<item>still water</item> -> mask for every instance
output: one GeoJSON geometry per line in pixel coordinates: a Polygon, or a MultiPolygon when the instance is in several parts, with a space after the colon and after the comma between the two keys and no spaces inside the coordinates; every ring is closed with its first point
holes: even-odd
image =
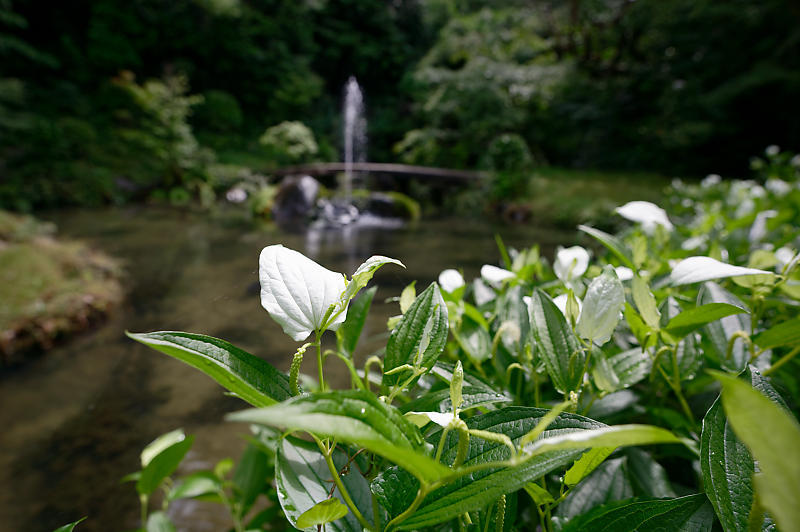
{"type": "MultiPolygon", "coordinates": [[[[361,360],[385,341],[387,318],[400,312],[396,302],[385,302],[414,280],[422,290],[445,268],[462,268],[467,280],[477,276],[482,264],[500,264],[494,234],[500,234],[507,246],[520,248],[539,243],[549,258],[556,243],[570,243],[576,235],[533,226],[494,226],[484,220],[444,219],[396,228],[361,227],[324,231],[287,233],[272,226],[257,226],[233,213],[212,215],[139,207],[102,210],[61,212],[42,217],[57,223],[61,236],[81,239],[125,262],[127,301],[98,328],[20,367],[0,373],[0,529],[13,531],[46,532],[88,514],[89,518],[77,528],[80,532],[132,530],[138,526],[138,502],[133,485],[119,483],[122,476],[138,469],[140,449],[161,433],[180,427],[197,437],[181,471],[209,468],[223,457],[237,457],[244,447],[245,426],[223,422],[224,414],[247,406],[239,400],[224,396],[222,388],[198,371],[125,338],[124,331],[183,330],[221,337],[287,371],[297,344],[286,336],[259,305],[257,259],[262,247],[276,243],[301,251],[331,270],[350,273],[373,253],[401,259],[407,269],[387,265],[374,276],[379,289],[362,337],[361,360]]],[[[229,525],[213,504],[191,502],[175,506],[171,514],[182,531],[224,530],[229,525]]],[[[343,382],[344,368],[331,356],[325,374],[343,382]]],[[[302,370],[314,375],[312,356],[302,370]]]]}

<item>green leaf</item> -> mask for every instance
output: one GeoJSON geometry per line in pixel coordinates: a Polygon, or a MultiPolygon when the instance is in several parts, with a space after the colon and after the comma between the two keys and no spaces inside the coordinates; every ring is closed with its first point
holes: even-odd
{"type": "Polygon", "coordinates": [[[608,358],[609,364],[619,381],[619,389],[623,389],[631,386],[639,382],[650,374],[651,366],[651,360],[649,354],[645,352],[640,348],[633,348],[614,355],[608,358]]]}
{"type": "Polygon", "coordinates": [[[150,495],[156,490],[164,479],[175,471],[182,460],[192,445],[194,437],[190,436],[167,447],[154,456],[142,470],[141,475],[137,482],[137,492],[144,495],[150,495]]]}
{"type": "Polygon", "coordinates": [[[637,275],[632,279],[632,296],[641,316],[647,325],[654,329],[658,329],[660,322],[660,314],[656,305],[656,301],[645,280],[637,275]]]}
{"type": "Polygon", "coordinates": [[[755,470],[753,459],[743,442],[737,438],[724,413],[721,401],[718,398],[705,415],[702,428],[700,461],[705,491],[725,531],[748,530],[749,515],[753,502],[752,476],[755,470]]]}
{"type": "Polygon", "coordinates": [[[636,311],[633,306],[626,302],[624,307],[623,314],[626,321],[634,336],[635,336],[641,347],[650,347],[650,343],[654,337],[654,330],[646,324],[636,311]]]}
{"type": "Polygon", "coordinates": [[[677,338],[681,338],[687,335],[703,326],[730,315],[745,313],[748,311],[735,305],[719,302],[721,303],[710,303],[688,309],[680,313],[669,321],[665,328],[666,331],[677,338]]]}
{"type": "Polygon", "coordinates": [[[543,361],[556,390],[563,394],[577,389],[583,377],[583,367],[585,356],[574,333],[567,323],[565,317],[547,294],[537,288],[533,292],[529,305],[529,312],[531,327],[536,348],[543,361]]]}
{"type": "Polygon", "coordinates": [[[777,347],[794,345],[800,341],[800,318],[796,318],[782,322],[760,333],[753,338],[754,343],[764,350],[776,348],[777,347]]]}
{"type": "Polygon", "coordinates": [[[636,447],[628,447],[624,452],[627,458],[628,472],[629,478],[636,494],[645,496],[662,498],[675,497],[676,495],[667,477],[666,470],[645,451],[636,447]]]}
{"type": "Polygon", "coordinates": [[[423,454],[423,441],[418,429],[395,408],[380,401],[372,394],[360,391],[337,391],[313,393],[292,398],[280,404],[260,409],[251,409],[228,415],[228,420],[259,424],[294,431],[305,431],[321,437],[328,437],[363,447],[396,463],[401,464],[418,478],[433,481],[450,471],[423,454]]]}
{"type": "Polygon", "coordinates": [[[328,499],[319,503],[299,516],[296,523],[297,527],[301,529],[312,527],[329,523],[347,515],[348,509],[342,502],[337,499],[328,499]]]}
{"type": "MultiPolygon", "coordinates": [[[[647,426],[629,426],[607,427],[590,419],[572,414],[561,414],[551,423],[538,440],[526,447],[527,453],[508,466],[478,470],[457,479],[434,491],[427,496],[414,514],[400,524],[402,529],[430,526],[489,504],[503,494],[518,490],[531,481],[554,469],[561,467],[575,460],[584,449],[601,446],[636,445],[655,443],[681,443],[680,439],[663,429],[647,426]]],[[[541,409],[521,407],[509,407],[501,410],[473,417],[466,422],[470,430],[479,430],[505,434],[516,444],[538,424],[549,411],[541,409]]],[[[417,489],[413,481],[396,469],[392,468],[380,475],[372,485],[373,492],[392,515],[396,515],[410,504],[417,489]]],[[[500,442],[471,437],[465,466],[511,458],[509,449],[500,442]]],[[[452,463],[458,451],[458,435],[451,431],[443,447],[442,459],[444,463],[452,463]]]]}
{"type": "MultiPolygon", "coordinates": [[[[444,348],[448,334],[448,319],[447,308],[436,283],[432,283],[417,298],[402,318],[397,327],[393,330],[387,343],[384,363],[384,373],[389,371],[405,364],[414,365],[415,359],[421,350],[421,366],[430,369],[444,348]]],[[[396,373],[389,375],[383,374],[383,385],[390,386],[397,384],[403,377],[402,373],[396,373]]]]}
{"type": "Polygon", "coordinates": [[[681,439],[665,429],[655,426],[630,424],[612,426],[588,430],[577,433],[568,433],[541,439],[526,447],[525,451],[532,456],[557,450],[636,445],[643,445],[661,443],[685,443],[681,439]]]}
{"type": "Polygon", "coordinates": [[[461,347],[466,353],[470,359],[478,363],[488,359],[491,355],[491,339],[488,331],[470,318],[465,315],[462,319],[460,328],[452,330],[453,335],[461,347]]]}
{"type": "Polygon", "coordinates": [[[556,511],[558,517],[571,518],[588,512],[593,508],[602,504],[623,500],[633,496],[633,491],[626,473],[626,458],[622,457],[606,461],[575,487],[571,489],[564,501],[559,504],[556,511]]]}
{"type": "MultiPolygon", "coordinates": [[[[563,450],[525,460],[513,467],[501,467],[479,470],[448,483],[428,495],[414,514],[399,525],[401,529],[419,528],[441,523],[465,512],[481,508],[496,501],[502,494],[516,491],[532,481],[553,470],[569,464],[579,456],[580,451],[563,450]]],[[[508,407],[503,409],[472,417],[466,421],[469,428],[505,434],[516,443],[536,426],[549,410],[529,407],[508,407]]],[[[392,467],[380,474],[372,483],[372,490],[392,518],[410,506],[419,485],[410,475],[399,468],[392,467]]],[[[469,466],[490,461],[505,460],[510,457],[510,450],[501,443],[474,437],[469,439],[469,449],[464,465],[469,466]]],[[[581,431],[602,427],[601,423],[573,414],[560,414],[543,433],[542,438],[565,432],[581,431]]],[[[443,446],[442,459],[443,463],[452,463],[458,451],[458,434],[451,430],[443,446]]],[[[441,431],[435,433],[432,442],[436,447],[441,435],[441,431]]]]}
{"type": "Polygon", "coordinates": [[[704,494],[698,494],[671,499],[649,500],[631,499],[595,508],[589,512],[572,519],[560,532],[580,532],[584,531],[601,532],[625,532],[667,530],[671,532],[691,532],[710,531],[713,523],[713,512],[704,494]]]}
{"type": "MultiPolygon", "coordinates": [[[[484,387],[465,383],[462,387],[462,404],[459,410],[463,412],[471,409],[483,407],[495,404],[512,402],[511,398],[501,393],[489,390],[484,387]]],[[[400,406],[401,412],[424,411],[445,413],[453,411],[449,389],[442,389],[426,393],[420,397],[400,406]]]]}
{"type": "Polygon", "coordinates": [[[495,323],[500,324],[499,327],[507,327],[513,334],[505,333],[501,335],[502,344],[510,353],[520,353],[530,338],[530,326],[527,306],[524,300],[522,287],[518,285],[509,289],[497,299],[495,323]]]}
{"type": "Polygon", "coordinates": [[[463,403],[462,388],[463,388],[464,374],[463,367],[460,360],[457,362],[453,372],[453,378],[450,384],[450,397],[454,412],[457,412],[462,407],[463,403]]]}
{"type": "Polygon", "coordinates": [[[624,244],[616,237],[597,229],[583,225],[579,225],[578,229],[588,234],[596,239],[608,249],[626,266],[635,271],[636,267],[630,257],[630,253],[624,244]]]}
{"type": "Polygon", "coordinates": [[[609,456],[613,453],[616,447],[596,447],[588,450],[568,469],[564,477],[564,483],[568,486],[573,486],[577,484],[591,473],[596,468],[609,456]]]}
{"type": "Polygon", "coordinates": [[[155,512],[150,514],[147,520],[146,527],[146,532],[176,532],[176,529],[173,523],[169,519],[164,512],[155,512]]]}
{"type": "Polygon", "coordinates": [[[355,353],[356,346],[361,334],[375,294],[377,287],[372,287],[350,304],[346,319],[336,331],[337,343],[338,350],[350,357],[355,353]]]}
{"type": "Polygon", "coordinates": [[[537,506],[542,506],[554,502],[553,496],[546,490],[534,482],[530,482],[524,485],[525,490],[537,506]]]}
{"type": "Polygon", "coordinates": [[[143,449],[140,454],[140,461],[143,468],[147,466],[154,458],[169,447],[184,440],[186,436],[182,429],[176,429],[167,433],[160,435],[143,449]]]}
{"type": "MultiPolygon", "coordinates": [[[[680,340],[674,338],[670,335],[672,342],[675,346],[675,351],[678,362],[678,368],[681,380],[688,380],[694,378],[702,363],[703,359],[703,351],[699,349],[696,334],[690,333],[680,340]]],[[[662,303],[660,308],[661,314],[661,323],[662,327],[666,327],[670,320],[681,313],[681,309],[676,300],[670,296],[662,303]]],[[[672,361],[665,357],[659,362],[670,374],[673,370],[672,361]]]]}
{"type": "MultiPolygon", "coordinates": [[[[299,520],[320,503],[328,500],[332,486],[331,475],[323,455],[315,444],[288,436],[279,444],[275,460],[275,479],[279,501],[286,517],[297,528],[312,530],[315,524],[305,524],[299,520]]],[[[371,498],[368,482],[359,472],[357,465],[353,464],[349,472],[341,477],[348,492],[363,515],[372,516],[371,498]]],[[[362,527],[352,513],[341,519],[344,515],[335,518],[326,528],[335,531],[360,531],[362,527]]],[[[338,448],[333,455],[334,465],[340,470],[348,464],[348,456],[338,448]]],[[[341,494],[337,487],[334,491],[334,500],[341,501],[341,494]]]]}
{"type": "Polygon", "coordinates": [[[56,532],[72,532],[77,525],[88,517],[84,517],[80,519],[69,524],[64,525],[53,531],[56,532]]]}
{"type": "Polygon", "coordinates": [[[263,492],[268,484],[270,473],[270,461],[268,456],[260,446],[250,443],[243,453],[236,467],[233,477],[233,483],[238,497],[238,501],[242,507],[242,514],[245,514],[255,501],[259,494],[263,492]]]}
{"type": "MultiPolygon", "coordinates": [[[[511,397],[496,391],[490,386],[469,372],[464,371],[464,382],[462,386],[462,396],[463,402],[460,410],[464,411],[474,408],[500,403],[508,403],[512,401],[511,397]]],[[[449,388],[431,391],[408,403],[404,404],[400,407],[400,412],[420,411],[453,412],[450,395],[449,388]]],[[[431,373],[445,383],[449,384],[453,380],[454,364],[438,361],[432,369],[431,373]]]]}
{"type": "Polygon", "coordinates": [[[200,471],[180,479],[178,483],[172,487],[167,496],[170,501],[178,499],[200,497],[219,493],[223,489],[220,480],[210,472],[206,471],[200,471]]]}
{"type": "Polygon", "coordinates": [[[401,293],[399,301],[401,313],[404,314],[410,307],[416,297],[416,288],[415,290],[416,281],[414,281],[406,286],[401,293]]]}
{"type": "MultiPolygon", "coordinates": [[[[705,329],[711,341],[711,352],[715,354],[724,368],[737,372],[743,370],[749,361],[750,353],[742,340],[737,340],[734,344],[730,359],[726,357],[729,341],[737,331],[749,332],[751,328],[751,319],[749,313],[741,313],[728,316],[706,325],[705,329]]],[[[714,302],[719,303],[727,303],[734,306],[746,309],[744,303],[735,296],[722,288],[717,283],[707,282],[702,287],[698,295],[698,303],[705,304],[714,302]]]]}
{"type": "Polygon", "coordinates": [[[263,360],[238,348],[227,342],[208,336],[190,333],[165,331],[139,334],[126,333],[129,337],[198,369],[241,398],[254,406],[267,406],[284,400],[291,396],[288,377],[263,360]]]}
{"type": "Polygon", "coordinates": [[[622,388],[620,385],[619,378],[611,367],[611,365],[603,352],[598,349],[594,351],[594,366],[592,369],[592,379],[594,379],[594,383],[597,388],[605,392],[614,392],[622,388]]]}
{"type": "Polygon", "coordinates": [[[346,301],[352,299],[360,289],[366,286],[373,276],[375,272],[382,266],[391,263],[406,268],[399,260],[383,256],[371,256],[357,268],[347,286],[343,296],[346,301]]]}
{"type": "Polygon", "coordinates": [[[610,338],[619,322],[621,313],[625,304],[624,289],[613,267],[607,264],[601,275],[592,280],[585,295],[580,317],[577,323],[576,332],[581,337],[599,345],[605,344],[610,338]]]}
{"type": "Polygon", "coordinates": [[[796,496],[800,491],[800,448],[797,444],[800,440],[800,426],[791,415],[745,382],[720,372],[712,373],[722,384],[721,401],[734,432],[744,443],[758,462],[760,472],[752,478],[761,506],[770,513],[781,530],[800,530],[800,505],[796,505],[796,496]]]}

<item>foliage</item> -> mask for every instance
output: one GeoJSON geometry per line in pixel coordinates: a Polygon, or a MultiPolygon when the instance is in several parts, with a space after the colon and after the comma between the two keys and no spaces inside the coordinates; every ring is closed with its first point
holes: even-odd
{"type": "Polygon", "coordinates": [[[245,156],[239,161],[259,156],[258,137],[267,125],[301,119],[313,127],[325,157],[337,157],[340,89],[349,74],[363,78],[370,97],[373,144],[385,153],[411,123],[403,108],[407,92],[397,89],[409,65],[421,55],[427,40],[420,29],[421,6],[415,1],[396,3],[373,1],[276,2],[192,1],[171,3],[167,8],[160,1],[148,0],[132,4],[118,0],[102,0],[75,7],[3,0],[0,12],[0,163],[8,177],[0,186],[0,205],[20,210],[68,204],[93,205],[154,196],[182,202],[193,196],[208,196],[205,171],[209,152],[197,149],[178,108],[183,101],[197,103],[192,126],[204,145],[245,156]],[[81,124],[83,136],[72,138],[70,128],[61,127],[62,120],[81,124]],[[154,105],[159,106],[184,125],[162,123],[165,116],[154,105]],[[189,85],[206,99],[202,104],[184,91],[189,85]],[[167,92],[155,82],[133,83],[131,72],[140,80],[162,80],[167,92]]]}
{"type": "MultiPolygon", "coordinates": [[[[222,340],[185,333],[146,333],[131,336],[202,370],[255,407],[229,415],[230,420],[248,422],[276,436],[271,450],[278,500],[290,525],[304,529],[449,529],[637,530],[655,528],[741,530],[774,526],[791,531],[797,524],[796,509],[787,496],[797,491],[799,462],[792,447],[797,437],[796,357],[800,351],[797,329],[800,275],[797,233],[786,239],[786,224],[760,226],[755,214],[745,222],[713,216],[707,227],[723,224],[700,249],[686,249],[704,212],[715,213],[716,187],[686,188],[683,209],[666,211],[647,201],[630,202],[616,210],[627,226],[615,235],[584,225],[581,230],[608,252],[595,255],[578,246],[559,248],[551,264],[537,249],[507,250],[498,239],[504,267],[485,264],[479,278],[467,283],[457,270],[448,270],[418,294],[413,283],[399,297],[401,315],[392,319],[386,348],[358,368],[353,357],[375,289],[356,297],[378,267],[398,261],[378,256],[366,260],[351,277],[329,271],[300,254],[277,245],[264,248],[259,262],[263,306],[294,340],[305,343],[294,354],[288,376],[222,340]],[[348,370],[351,389],[333,390],[325,378],[322,362],[329,357],[339,358],[348,370]],[[317,356],[318,376],[300,381],[299,365],[309,348],[317,356]],[[335,329],[337,348],[322,350],[322,333],[335,329]],[[777,390],[794,390],[788,404],[777,390]],[[759,238],[740,238],[740,229],[759,238]]],[[[795,215],[798,181],[785,182],[791,193],[759,195],[757,209],[775,210],[774,218],[795,215]]],[[[231,502],[236,530],[242,530],[243,516],[231,502]]],[[[716,191],[727,194],[749,185],[735,182],[716,191]]]]}
{"type": "MultiPolygon", "coordinates": [[[[4,0],[0,4],[0,160],[5,178],[0,185],[0,205],[17,210],[73,204],[92,205],[153,197],[183,203],[198,196],[208,201],[215,184],[205,185],[209,155],[174,124],[164,129],[153,103],[177,110],[188,85],[206,101],[195,106],[192,136],[221,153],[220,160],[259,169],[268,166],[258,139],[268,125],[300,120],[315,132],[321,158],[335,160],[342,144],[340,110],[343,84],[354,74],[366,92],[371,160],[466,168],[490,166],[483,155],[492,143],[509,135],[524,142],[537,164],[701,174],[713,170],[729,172],[743,168],[744,156],[773,140],[784,146],[797,146],[798,84],[798,10],[784,0],[737,0],[721,5],[711,0],[564,1],[408,0],[311,0],[302,2],[205,0],[175,2],[100,0],[75,6],[4,0]],[[125,72],[134,72],[137,80],[161,80],[172,94],[165,100],[148,81],[137,85],[152,94],[142,99],[131,85],[120,91],[125,72]],[[185,79],[183,90],[176,86],[175,79],[185,79]]],[[[529,174],[499,172],[494,195],[501,201],[530,185],[529,174]]]]}
{"type": "Polygon", "coordinates": [[[745,153],[753,153],[777,134],[782,145],[797,145],[798,138],[787,117],[797,113],[797,100],[791,96],[798,88],[798,12],[786,2],[740,0],[720,6],[717,2],[688,0],[673,2],[642,0],[634,2],[576,0],[568,2],[456,2],[430,2],[430,15],[445,24],[433,46],[414,70],[417,122],[398,147],[405,158],[422,161],[421,156],[445,166],[470,167],[491,139],[502,133],[520,133],[539,159],[566,165],[686,172],[731,171],[743,167],[745,153]]]}
{"type": "Polygon", "coordinates": [[[0,185],[0,205],[21,210],[64,204],[97,205],[105,202],[147,197],[152,194],[180,201],[184,197],[209,195],[207,167],[214,158],[209,150],[200,147],[187,121],[191,107],[200,101],[199,97],[186,95],[188,89],[185,78],[173,77],[137,84],[130,72],[124,72],[104,89],[103,100],[113,118],[110,122],[99,122],[88,117],[60,114],[55,117],[32,116],[32,125],[21,132],[22,144],[18,147],[0,148],[0,154],[6,153],[8,176],[0,185]]]}
{"type": "Polygon", "coordinates": [[[242,128],[244,118],[240,105],[234,96],[227,92],[219,90],[210,90],[202,93],[202,101],[197,105],[193,114],[192,123],[203,130],[220,133],[235,133],[242,128]]]}
{"type": "Polygon", "coordinates": [[[521,136],[514,134],[503,134],[492,140],[487,149],[484,159],[483,165],[492,172],[491,194],[495,199],[505,200],[524,197],[529,194],[530,171],[533,165],[533,159],[525,141],[521,136]]]}
{"type": "Polygon", "coordinates": [[[316,156],[319,150],[312,131],[300,121],[287,121],[268,128],[259,139],[259,143],[273,160],[276,166],[309,162],[316,156]]]}

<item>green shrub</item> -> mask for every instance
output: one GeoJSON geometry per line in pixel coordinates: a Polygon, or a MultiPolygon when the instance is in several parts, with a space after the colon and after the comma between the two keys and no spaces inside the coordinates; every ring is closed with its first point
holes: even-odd
{"type": "Polygon", "coordinates": [[[490,184],[492,197],[498,200],[505,200],[518,199],[526,196],[529,190],[531,172],[533,165],[533,158],[526,142],[519,134],[503,134],[493,139],[489,145],[483,158],[482,166],[492,172],[492,179],[490,184]]]}
{"type": "MultiPolygon", "coordinates": [[[[503,268],[486,263],[477,279],[467,283],[460,272],[449,268],[423,291],[411,282],[398,297],[400,314],[389,320],[387,344],[357,369],[354,354],[375,294],[374,286],[355,299],[379,267],[400,262],[383,256],[370,257],[349,276],[328,270],[299,253],[276,244],[263,248],[259,260],[262,305],[298,346],[287,374],[224,341],[204,335],[166,331],[128,336],[199,369],[253,407],[228,416],[228,420],[258,425],[252,446],[240,464],[274,465],[275,491],[261,484],[244,499],[250,503],[262,493],[281,506],[290,525],[299,528],[394,530],[613,530],[617,532],[674,528],[742,530],[774,526],[790,531],[800,527],[800,515],[791,495],[800,491],[800,426],[794,416],[800,398],[799,363],[800,241],[796,230],[798,181],[763,192],[755,182],[733,182],[724,186],[714,177],[691,189],[679,183],[683,210],[668,212],[647,201],[631,201],[616,209],[626,228],[613,235],[585,225],[579,229],[605,251],[594,255],[580,246],[560,247],[550,262],[537,247],[507,251],[498,237],[503,268]],[[343,362],[350,380],[344,389],[332,390],[325,371],[328,356],[343,362]],[[308,350],[316,355],[317,378],[300,379],[299,370],[308,350]],[[335,330],[336,343],[323,351],[322,335],[335,330]],[[784,223],[761,224],[763,212],[784,223]],[[744,218],[728,212],[741,209],[753,214],[744,218]],[[777,390],[790,390],[788,404],[777,390]]],[[[241,509],[242,487],[225,478],[230,469],[202,472],[204,482],[186,476],[172,498],[213,495],[228,505],[236,530],[256,528],[262,522],[241,509]]],[[[147,456],[160,452],[157,465],[145,463],[136,485],[146,517],[148,500],[191,447],[191,438],[176,431],[148,447],[147,456]]],[[[146,520],[168,519],[159,511],[146,520]]]]}
{"type": "Polygon", "coordinates": [[[319,150],[312,131],[300,121],[285,121],[266,130],[259,139],[259,143],[274,160],[276,165],[296,164],[311,161],[317,154],[319,150]]]}
{"type": "Polygon", "coordinates": [[[237,132],[241,129],[243,122],[243,115],[238,102],[232,94],[219,90],[210,90],[202,94],[202,101],[194,109],[192,121],[199,129],[220,133],[228,133],[237,132]]]}

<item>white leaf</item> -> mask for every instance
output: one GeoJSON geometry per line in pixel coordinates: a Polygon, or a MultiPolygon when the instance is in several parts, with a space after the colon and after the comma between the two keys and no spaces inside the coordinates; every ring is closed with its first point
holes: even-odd
{"type": "Polygon", "coordinates": [[[439,274],[438,281],[441,288],[446,292],[451,293],[465,284],[463,276],[456,269],[446,269],[439,274]]]}
{"type": "Polygon", "coordinates": [[[695,256],[684,259],[674,266],[673,270],[669,278],[671,284],[675,286],[688,284],[723,278],[747,275],[765,274],[772,275],[768,271],[731,265],[706,256],[695,256]]]}
{"type": "Polygon", "coordinates": [[[634,222],[641,223],[644,230],[649,232],[654,229],[656,225],[660,225],[671,232],[673,226],[664,210],[651,202],[643,201],[632,201],[616,209],[617,213],[627,219],[634,222]]]}
{"type": "Polygon", "coordinates": [[[634,272],[629,268],[625,266],[615,266],[615,271],[620,281],[625,281],[630,280],[634,277],[634,272]]]}
{"type": "Polygon", "coordinates": [[[587,250],[579,246],[573,246],[568,248],[564,248],[559,246],[556,255],[553,267],[557,277],[564,282],[580,277],[586,272],[589,262],[589,254],[587,250]]]}
{"type": "Polygon", "coordinates": [[[334,314],[339,314],[327,328],[334,330],[346,319],[347,300],[342,299],[345,288],[345,275],[326,269],[298,252],[279,245],[273,245],[263,248],[259,260],[259,275],[261,286],[261,303],[275,321],[280,324],[285,333],[297,341],[301,341],[323,325],[322,321],[331,305],[335,305],[334,314]]]}
{"type": "Polygon", "coordinates": [[[764,239],[767,234],[767,220],[778,215],[778,211],[772,210],[767,210],[758,213],[749,232],[748,238],[751,243],[757,243],[764,239]]]}
{"type": "Polygon", "coordinates": [[[480,279],[475,279],[473,282],[474,297],[476,305],[480,306],[493,300],[496,296],[495,292],[480,279]]]}
{"type": "Polygon", "coordinates": [[[514,273],[505,269],[490,265],[487,264],[482,267],[480,272],[482,278],[490,284],[498,287],[504,280],[515,277],[514,273]]]}
{"type": "Polygon", "coordinates": [[[424,427],[428,422],[432,422],[442,427],[447,427],[453,420],[455,416],[451,413],[427,412],[421,412],[411,411],[404,414],[407,419],[419,427],[424,427]]]}
{"type": "Polygon", "coordinates": [[[599,345],[605,344],[610,338],[620,319],[622,309],[624,305],[624,289],[612,266],[607,265],[604,269],[602,274],[594,279],[589,286],[586,293],[577,326],[576,331],[582,338],[590,340],[599,345]]]}

